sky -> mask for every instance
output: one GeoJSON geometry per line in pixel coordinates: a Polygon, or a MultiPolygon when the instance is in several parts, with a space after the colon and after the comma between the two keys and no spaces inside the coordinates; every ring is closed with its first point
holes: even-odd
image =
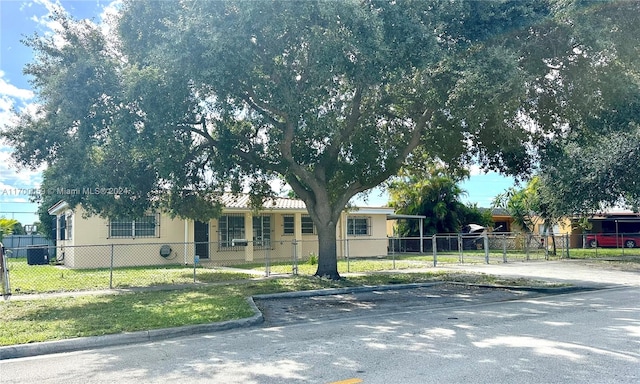
{"type": "MultiPolygon", "coordinates": [[[[42,35],[50,35],[55,33],[55,25],[51,24],[47,17],[56,6],[61,7],[74,17],[80,19],[87,18],[98,24],[106,12],[115,9],[120,0],[35,0],[31,1],[13,0],[0,0],[0,127],[10,121],[10,113],[13,108],[20,110],[33,107],[37,102],[37,97],[29,82],[29,78],[22,73],[24,66],[33,60],[33,52],[20,41],[36,33],[42,35]]],[[[30,224],[39,220],[35,214],[37,206],[29,201],[29,192],[40,187],[42,169],[35,170],[19,169],[11,158],[12,148],[0,140],[0,217],[13,218],[18,220],[23,224],[30,224]]],[[[513,185],[514,180],[495,173],[484,174],[472,167],[471,177],[460,185],[466,193],[461,199],[466,203],[475,203],[482,207],[489,207],[494,197],[513,185]]],[[[377,190],[373,190],[366,199],[359,198],[354,202],[358,205],[381,206],[387,204],[387,195],[377,190]]]]}

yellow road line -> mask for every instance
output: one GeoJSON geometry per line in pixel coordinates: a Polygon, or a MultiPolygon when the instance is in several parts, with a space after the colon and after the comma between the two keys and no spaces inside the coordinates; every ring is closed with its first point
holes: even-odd
{"type": "Polygon", "coordinates": [[[340,381],[333,382],[327,384],[355,384],[362,383],[363,381],[362,379],[356,378],[350,378],[352,379],[348,379],[340,381]]]}

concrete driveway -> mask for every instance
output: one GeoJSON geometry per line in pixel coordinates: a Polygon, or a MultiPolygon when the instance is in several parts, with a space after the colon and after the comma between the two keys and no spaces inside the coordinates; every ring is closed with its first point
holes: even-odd
{"type": "Polygon", "coordinates": [[[585,286],[595,286],[599,287],[608,286],[640,286],[640,265],[636,263],[609,263],[605,261],[563,260],[561,261],[536,261],[503,263],[497,264],[445,265],[435,268],[440,269],[459,271],[477,272],[508,277],[521,277],[567,283],[585,286]]]}

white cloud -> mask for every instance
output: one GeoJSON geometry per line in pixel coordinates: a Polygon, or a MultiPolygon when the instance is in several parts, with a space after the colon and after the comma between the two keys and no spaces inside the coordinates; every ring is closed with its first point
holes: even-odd
{"type": "MultiPolygon", "coordinates": [[[[28,196],[24,193],[18,193],[22,190],[34,188],[38,188],[41,181],[41,173],[43,168],[33,171],[26,169],[19,169],[11,157],[12,148],[0,142],[0,201],[5,202],[9,201],[16,202],[23,202],[28,201],[28,196]]],[[[35,111],[35,104],[27,103],[34,98],[34,94],[31,90],[18,88],[5,80],[5,73],[0,70],[0,128],[11,123],[14,117],[12,110],[16,107],[20,111],[35,111]]]]}
{"type": "Polygon", "coordinates": [[[99,27],[101,32],[105,37],[107,41],[110,52],[119,56],[119,38],[117,34],[117,23],[123,3],[122,0],[114,0],[103,8],[102,12],[99,17],[99,27]]]}
{"type": "MultiPolygon", "coordinates": [[[[60,10],[64,11],[64,8],[59,0],[52,1],[50,0],[36,0],[32,2],[45,8],[47,13],[41,16],[35,15],[31,16],[31,20],[37,23],[46,27],[50,25],[49,17],[53,15],[56,11],[60,11],[60,10]]],[[[34,10],[39,8],[33,7],[29,7],[34,10]]]]}
{"type": "Polygon", "coordinates": [[[11,157],[11,149],[6,146],[0,146],[0,202],[24,202],[29,200],[28,191],[39,188],[42,180],[42,171],[45,167],[43,166],[34,171],[27,169],[19,169],[11,157]]]}
{"type": "Polygon", "coordinates": [[[103,8],[103,12],[100,15],[100,19],[102,24],[108,24],[109,20],[115,16],[119,15],[121,7],[123,6],[123,0],[115,0],[103,8]]]}
{"type": "Polygon", "coordinates": [[[29,111],[35,113],[35,104],[27,103],[35,97],[34,92],[28,89],[23,89],[19,88],[5,80],[5,72],[0,69],[0,130],[4,124],[9,124],[13,118],[13,114],[12,110],[15,108],[21,111],[29,111]]]}
{"type": "Polygon", "coordinates": [[[52,36],[55,44],[59,47],[63,46],[66,43],[59,33],[63,29],[60,23],[52,19],[54,12],[59,11],[66,12],[63,6],[58,0],[54,1],[48,0],[35,0],[34,3],[42,6],[46,9],[47,13],[43,15],[32,15],[31,20],[45,28],[45,36],[52,36]]]}
{"type": "MultiPolygon", "coordinates": [[[[6,111],[10,111],[13,106],[13,100],[12,100],[8,97],[7,97],[0,95],[0,113],[6,111]]],[[[6,122],[6,120],[3,116],[2,120],[6,122]]]]}
{"type": "Polygon", "coordinates": [[[30,90],[26,89],[21,89],[9,83],[4,80],[5,72],[0,69],[0,96],[7,96],[17,98],[21,100],[28,100],[34,97],[34,93],[30,90]]]}
{"type": "Polygon", "coordinates": [[[472,164],[468,167],[469,173],[470,171],[470,176],[474,176],[478,175],[483,174],[485,173],[478,164],[472,164]]]}
{"type": "Polygon", "coordinates": [[[10,123],[13,118],[13,109],[17,107],[18,110],[23,110],[34,111],[36,106],[28,103],[35,96],[32,90],[18,88],[5,80],[5,72],[0,70],[0,129],[5,125],[10,123]]]}
{"type": "Polygon", "coordinates": [[[43,5],[49,12],[49,14],[51,14],[58,9],[59,9],[63,8],[60,2],[56,0],[57,1],[45,0],[35,0],[34,2],[37,4],[43,5]]]}

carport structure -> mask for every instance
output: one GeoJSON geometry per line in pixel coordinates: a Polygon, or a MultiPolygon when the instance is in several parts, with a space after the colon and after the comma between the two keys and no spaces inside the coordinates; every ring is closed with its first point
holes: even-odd
{"type": "Polygon", "coordinates": [[[424,252],[423,245],[424,234],[423,227],[423,220],[427,217],[424,215],[419,215],[397,214],[391,214],[387,216],[387,221],[394,220],[396,221],[401,220],[419,220],[419,252],[422,253],[424,252]]]}
{"type": "Polygon", "coordinates": [[[607,213],[595,216],[594,216],[588,220],[593,224],[592,232],[617,233],[640,233],[640,214],[629,212],[622,212],[620,213],[607,213]]]}

